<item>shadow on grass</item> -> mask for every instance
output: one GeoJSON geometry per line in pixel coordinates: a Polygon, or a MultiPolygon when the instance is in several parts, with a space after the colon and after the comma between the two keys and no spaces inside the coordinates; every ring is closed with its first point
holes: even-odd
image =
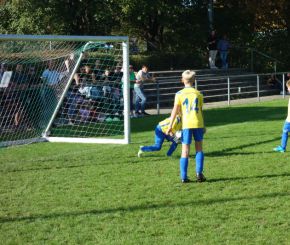
{"type": "Polygon", "coordinates": [[[248,144],[240,145],[233,147],[226,148],[219,151],[214,151],[206,153],[206,156],[212,157],[221,156],[235,155],[238,154],[242,155],[257,154],[257,152],[247,153],[244,152],[234,153],[230,151],[237,150],[241,150],[245,148],[251,147],[259,145],[276,141],[280,139],[281,139],[281,137],[278,137],[268,140],[261,141],[255,142],[248,144]]]}
{"type": "MultiPolygon", "coordinates": [[[[76,217],[86,215],[94,215],[113,214],[121,212],[125,213],[129,213],[138,211],[142,211],[155,210],[167,208],[176,208],[180,207],[204,205],[221,204],[229,202],[242,201],[260,199],[272,198],[289,196],[290,192],[277,192],[273,193],[251,196],[244,196],[221,198],[216,198],[201,200],[197,200],[185,202],[173,203],[171,204],[167,202],[147,205],[138,205],[126,207],[122,207],[102,209],[98,210],[98,209],[89,210],[85,211],[65,212],[61,213],[41,214],[32,215],[28,216],[12,217],[0,217],[0,223],[19,222],[24,221],[33,222],[37,220],[42,220],[51,219],[72,217],[76,217]]],[[[285,175],[275,175],[269,177],[280,177],[285,175]]],[[[265,177],[267,176],[256,176],[259,178],[265,177]]]]}
{"type": "MultiPolygon", "coordinates": [[[[208,152],[205,152],[205,157],[219,157],[223,156],[242,155],[253,155],[263,153],[274,153],[271,148],[269,151],[263,152],[255,152],[257,151],[249,152],[231,152],[234,150],[241,150],[245,148],[251,147],[259,145],[276,141],[281,139],[281,137],[277,137],[269,140],[267,140],[255,142],[249,144],[239,145],[238,146],[225,148],[221,150],[208,152]]],[[[171,158],[175,158],[178,159],[181,157],[177,155],[175,155],[171,158]]],[[[192,153],[189,155],[192,157],[194,157],[192,153]]]]}
{"type": "Polygon", "coordinates": [[[253,176],[237,177],[223,178],[212,179],[208,179],[207,182],[212,183],[220,182],[231,181],[247,180],[252,179],[256,179],[271,178],[288,177],[290,176],[290,174],[288,173],[285,173],[281,174],[271,174],[267,175],[253,176]]]}
{"type": "MultiPolygon", "coordinates": [[[[286,102],[284,107],[270,107],[264,106],[242,107],[234,107],[220,108],[205,110],[204,113],[206,125],[207,127],[218,126],[237,123],[259,121],[266,121],[281,120],[285,119],[287,112],[286,102]]],[[[157,116],[152,116],[134,119],[132,119],[131,124],[131,128],[132,132],[138,132],[153,131],[156,126],[158,122],[164,119],[170,115],[159,115],[157,116]]]]}

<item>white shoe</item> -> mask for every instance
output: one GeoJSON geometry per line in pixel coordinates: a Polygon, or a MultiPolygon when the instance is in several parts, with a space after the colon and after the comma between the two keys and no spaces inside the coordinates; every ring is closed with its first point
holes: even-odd
{"type": "Polygon", "coordinates": [[[137,157],[138,155],[139,159],[144,152],[140,149],[144,146],[140,146],[140,148],[138,152],[137,157]]]}

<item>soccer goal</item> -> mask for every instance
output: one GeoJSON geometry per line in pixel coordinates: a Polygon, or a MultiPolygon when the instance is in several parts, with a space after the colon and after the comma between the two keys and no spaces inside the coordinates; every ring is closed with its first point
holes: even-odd
{"type": "Polygon", "coordinates": [[[128,61],[129,57],[128,37],[61,36],[8,35],[7,35],[0,35],[0,146],[8,146],[42,141],[61,142],[127,144],[130,140],[129,103],[128,61]]]}

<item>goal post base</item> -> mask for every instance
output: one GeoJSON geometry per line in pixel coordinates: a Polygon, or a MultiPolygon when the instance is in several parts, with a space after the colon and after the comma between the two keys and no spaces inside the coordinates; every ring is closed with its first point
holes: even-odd
{"type": "Polygon", "coordinates": [[[80,138],[62,137],[45,137],[44,139],[49,142],[53,142],[72,143],[85,143],[90,144],[94,143],[105,144],[129,144],[129,141],[125,139],[117,139],[99,138],[80,138]]]}

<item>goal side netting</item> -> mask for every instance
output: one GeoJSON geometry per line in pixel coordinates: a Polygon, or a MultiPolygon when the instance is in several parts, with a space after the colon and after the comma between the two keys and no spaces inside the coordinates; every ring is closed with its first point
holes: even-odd
{"type": "Polygon", "coordinates": [[[117,143],[124,144],[129,143],[130,137],[129,112],[128,55],[128,37],[54,36],[10,35],[0,35],[0,147],[41,141],[91,143],[117,143]]]}

